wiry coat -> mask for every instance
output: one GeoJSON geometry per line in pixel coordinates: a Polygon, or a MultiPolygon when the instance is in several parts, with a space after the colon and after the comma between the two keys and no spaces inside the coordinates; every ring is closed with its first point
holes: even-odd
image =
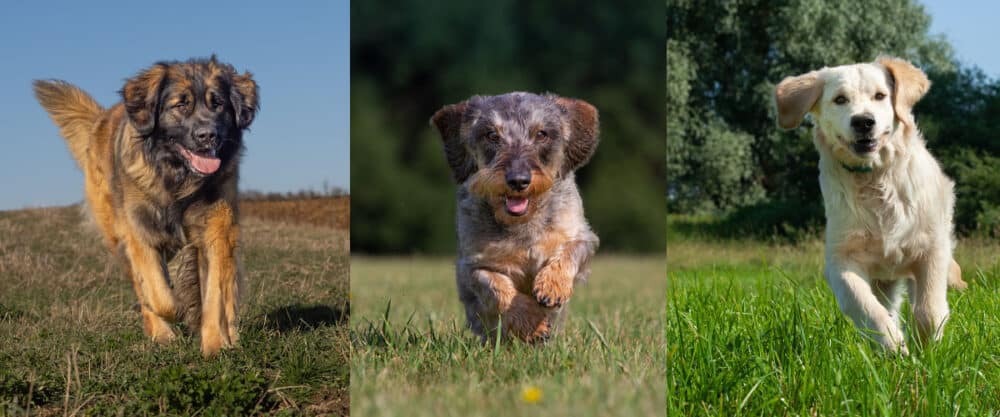
{"type": "Polygon", "coordinates": [[[478,97],[444,108],[431,119],[442,135],[447,158],[459,185],[457,193],[457,230],[459,247],[455,273],[459,296],[465,307],[468,325],[474,333],[488,340],[498,330],[529,342],[546,340],[561,321],[575,284],[585,279],[590,273],[588,263],[600,243],[587,222],[573,172],[588,161],[597,145],[597,111],[586,102],[549,95],[541,96],[524,93],[511,93],[500,96],[478,97]]]}

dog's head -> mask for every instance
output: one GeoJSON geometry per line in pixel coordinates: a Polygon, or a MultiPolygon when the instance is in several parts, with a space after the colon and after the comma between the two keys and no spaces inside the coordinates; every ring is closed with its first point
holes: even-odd
{"type": "Polygon", "coordinates": [[[446,156],[456,182],[466,185],[471,192],[487,201],[492,206],[496,219],[505,223],[523,222],[536,210],[538,200],[546,194],[554,183],[585,164],[593,154],[598,142],[598,112],[592,105],[584,101],[556,96],[516,92],[494,96],[475,96],[464,102],[446,106],[435,113],[431,120],[443,139],[446,156]]]}
{"type": "Polygon", "coordinates": [[[842,163],[852,165],[860,164],[869,166],[880,163],[880,151],[900,126],[914,127],[912,108],[929,89],[930,83],[925,74],[908,62],[895,58],[881,57],[873,63],[857,64],[827,68],[784,79],[775,89],[779,126],[786,129],[796,128],[807,113],[812,113],[814,121],[822,134],[822,146],[827,146],[833,155],[842,163]]]}
{"type": "Polygon", "coordinates": [[[257,85],[250,73],[239,74],[231,65],[218,62],[214,55],[209,59],[194,59],[184,62],[160,62],[128,80],[120,93],[123,99],[129,122],[144,142],[143,146],[149,163],[174,167],[178,173],[190,173],[197,177],[210,176],[236,157],[242,147],[242,131],[249,127],[258,109],[257,85]]]}

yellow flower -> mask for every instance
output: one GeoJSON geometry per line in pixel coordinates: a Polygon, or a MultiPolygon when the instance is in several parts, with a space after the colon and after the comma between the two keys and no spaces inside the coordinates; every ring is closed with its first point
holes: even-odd
{"type": "Polygon", "coordinates": [[[541,389],[535,386],[530,385],[522,388],[521,396],[524,402],[531,404],[537,403],[541,401],[543,396],[543,393],[541,389]]]}

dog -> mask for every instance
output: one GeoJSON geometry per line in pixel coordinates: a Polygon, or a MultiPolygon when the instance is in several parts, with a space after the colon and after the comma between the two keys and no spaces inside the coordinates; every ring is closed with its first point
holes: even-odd
{"type": "Polygon", "coordinates": [[[960,268],[953,258],[955,243],[953,232],[954,185],[928,150],[912,113],[912,108],[928,91],[930,82],[924,73],[907,61],[890,57],[879,57],[875,62],[825,68],[782,80],[775,89],[779,127],[791,130],[800,125],[807,113],[812,114],[814,143],[820,155],[819,177],[827,219],[825,237],[825,277],[835,296],[842,312],[860,329],[889,351],[906,355],[908,351],[900,323],[900,309],[904,288],[909,294],[918,344],[941,339],[948,316],[947,287],[965,288],[960,268]]]}
{"type": "Polygon", "coordinates": [[[598,144],[598,111],[586,101],[555,96],[515,92],[496,96],[475,96],[461,103],[445,106],[433,115],[431,123],[440,132],[447,162],[457,185],[457,216],[458,256],[456,263],[456,279],[459,297],[465,308],[468,327],[485,342],[496,336],[512,336],[529,343],[544,342],[556,331],[576,284],[586,279],[590,273],[588,262],[598,248],[599,240],[586,221],[574,173],[590,160],[598,144]]]}
{"type": "Polygon", "coordinates": [[[60,80],[35,80],[35,96],[57,126],[84,175],[86,203],[107,247],[122,258],[138,298],[145,334],[156,342],[167,343],[177,336],[171,324],[181,319],[200,334],[202,354],[209,357],[238,341],[238,301],[241,277],[238,264],[238,213],[237,190],[239,158],[244,148],[242,134],[251,124],[259,108],[258,88],[249,71],[240,75],[231,65],[219,62],[214,55],[209,59],[193,59],[183,62],[159,62],[126,81],[120,92],[122,101],[106,110],[81,89],[60,80]]]}

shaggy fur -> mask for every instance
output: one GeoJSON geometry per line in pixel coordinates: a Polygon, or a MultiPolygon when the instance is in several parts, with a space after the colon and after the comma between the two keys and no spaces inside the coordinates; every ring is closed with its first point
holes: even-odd
{"type": "Polygon", "coordinates": [[[105,110],[79,88],[62,81],[35,81],[34,88],[37,99],[50,114],[84,174],[86,202],[93,219],[112,253],[121,254],[139,300],[145,334],[157,342],[168,342],[176,337],[171,323],[181,318],[200,332],[202,353],[207,356],[237,342],[237,301],[239,289],[237,199],[238,163],[243,148],[241,132],[250,125],[258,108],[257,86],[249,73],[238,74],[232,66],[216,61],[214,56],[209,60],[196,59],[183,62],[160,62],[127,81],[121,91],[122,102],[105,110]]]}
{"type": "Polygon", "coordinates": [[[946,292],[948,285],[964,289],[959,266],[951,259],[954,246],[952,217],[954,202],[953,184],[927,149],[910,110],[929,88],[930,84],[924,73],[906,61],[881,56],[876,62],[827,68],[783,80],[775,89],[779,125],[785,129],[798,127],[806,113],[811,113],[814,121],[814,143],[820,154],[820,182],[827,217],[826,236],[825,276],[843,312],[865,333],[891,352],[908,353],[900,322],[899,312],[904,288],[908,290],[919,342],[940,339],[949,314],[946,292]]]}
{"type": "Polygon", "coordinates": [[[497,96],[475,96],[464,102],[443,107],[430,120],[443,138],[445,154],[459,188],[457,194],[457,222],[459,247],[456,274],[459,297],[465,307],[468,327],[485,341],[501,330],[503,335],[511,335],[527,342],[544,341],[554,332],[563,315],[575,284],[589,276],[588,262],[598,247],[598,239],[585,220],[582,203],[573,173],[589,160],[597,146],[598,118],[596,109],[584,101],[549,95],[542,96],[526,93],[510,93],[497,96]]]}

